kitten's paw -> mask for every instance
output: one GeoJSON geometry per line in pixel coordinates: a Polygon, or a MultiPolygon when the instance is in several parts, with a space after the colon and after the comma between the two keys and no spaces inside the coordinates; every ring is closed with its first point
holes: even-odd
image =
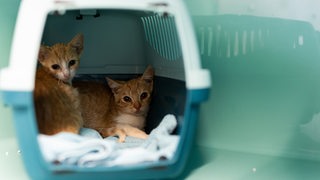
{"type": "Polygon", "coordinates": [[[141,137],[142,139],[146,139],[150,136],[146,134],[142,134],[141,137]]]}
{"type": "Polygon", "coordinates": [[[126,138],[126,135],[121,135],[123,136],[119,136],[118,142],[120,143],[124,143],[126,138]]]}
{"type": "Polygon", "coordinates": [[[133,133],[131,131],[130,136],[137,138],[144,139],[146,139],[150,136],[148,135],[144,132],[139,130],[140,131],[137,131],[133,133]]]}

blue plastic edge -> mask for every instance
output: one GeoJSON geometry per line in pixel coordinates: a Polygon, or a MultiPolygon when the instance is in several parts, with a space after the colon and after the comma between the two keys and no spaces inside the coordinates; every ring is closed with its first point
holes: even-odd
{"type": "Polygon", "coordinates": [[[49,172],[45,167],[45,163],[43,160],[37,140],[38,131],[37,126],[35,122],[35,118],[33,100],[33,92],[9,91],[2,91],[1,94],[5,105],[12,107],[13,116],[15,129],[17,135],[19,146],[21,153],[24,165],[27,171],[31,177],[43,177],[49,172]]]}
{"type": "Polygon", "coordinates": [[[180,134],[181,139],[175,155],[170,161],[162,161],[158,163],[152,163],[129,167],[115,167],[107,168],[103,167],[91,168],[83,168],[71,166],[60,166],[52,165],[44,161],[37,141],[38,131],[35,118],[33,99],[33,92],[23,92],[3,91],[2,93],[3,99],[5,104],[12,106],[14,116],[14,122],[21,152],[24,164],[27,171],[32,179],[67,179],[71,178],[84,179],[89,179],[114,178],[121,179],[162,178],[174,178],[181,174],[183,170],[191,150],[195,134],[195,130],[197,126],[198,113],[201,102],[207,100],[209,96],[209,88],[204,89],[187,90],[187,96],[184,119],[180,134]]]}

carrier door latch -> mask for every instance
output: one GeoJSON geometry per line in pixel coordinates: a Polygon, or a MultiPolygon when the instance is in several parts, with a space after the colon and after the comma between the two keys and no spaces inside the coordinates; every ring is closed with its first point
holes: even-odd
{"type": "Polygon", "coordinates": [[[158,2],[156,3],[150,3],[150,6],[155,9],[154,11],[158,13],[160,15],[164,17],[168,17],[169,14],[167,8],[168,10],[169,5],[167,3],[163,2],[158,2]]]}
{"type": "Polygon", "coordinates": [[[86,10],[80,10],[78,17],[77,15],[76,18],[78,20],[82,20],[84,16],[93,16],[95,18],[100,17],[100,14],[98,10],[93,9],[90,9],[86,10]]]}

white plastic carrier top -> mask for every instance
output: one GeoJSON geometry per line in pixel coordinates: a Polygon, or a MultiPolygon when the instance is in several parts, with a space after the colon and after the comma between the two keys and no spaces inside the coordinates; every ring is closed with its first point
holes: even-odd
{"type": "Polygon", "coordinates": [[[174,16],[176,26],[180,42],[183,59],[186,85],[188,89],[198,89],[209,88],[211,83],[208,71],[200,68],[200,60],[197,45],[189,15],[186,10],[183,2],[179,0],[98,0],[22,0],[16,24],[11,50],[9,66],[0,72],[0,89],[7,91],[14,91],[18,92],[25,91],[29,92],[34,90],[34,82],[37,60],[38,51],[46,21],[47,15],[54,11],[57,11],[62,14],[67,10],[84,9],[114,9],[152,11],[161,13],[168,12],[174,16]]]}

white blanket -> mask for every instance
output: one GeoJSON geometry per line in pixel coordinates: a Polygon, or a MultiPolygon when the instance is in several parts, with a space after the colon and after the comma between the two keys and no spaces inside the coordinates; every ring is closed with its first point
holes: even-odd
{"type": "Polygon", "coordinates": [[[177,125],[177,121],[174,115],[166,115],[158,126],[151,132],[146,140],[131,137],[127,137],[125,143],[118,143],[116,137],[110,137],[103,139],[96,130],[83,128],[80,133],[80,135],[69,133],[61,133],[51,136],[39,134],[38,139],[43,156],[48,162],[58,164],[75,165],[85,167],[108,166],[130,165],[145,162],[154,162],[165,159],[171,159],[175,153],[179,140],[179,136],[171,134],[177,125]]]}

